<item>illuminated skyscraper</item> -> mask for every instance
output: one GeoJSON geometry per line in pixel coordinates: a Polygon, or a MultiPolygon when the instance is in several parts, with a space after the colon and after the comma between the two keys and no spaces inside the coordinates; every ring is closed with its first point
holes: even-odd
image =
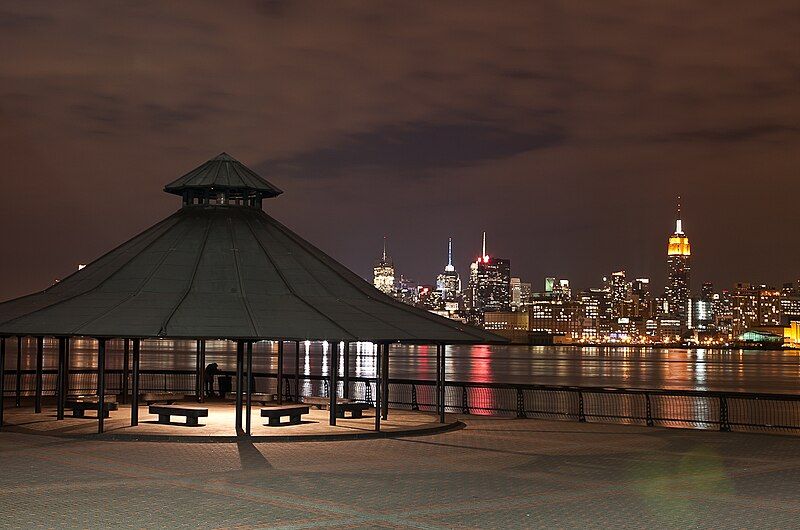
{"type": "Polygon", "coordinates": [[[667,263],[668,269],[668,276],[665,294],[667,300],[669,313],[680,321],[681,327],[685,328],[688,323],[687,319],[689,306],[690,292],[690,260],[691,252],[689,240],[682,228],[680,201],[680,196],[678,202],[676,229],[674,233],[669,237],[667,263]]]}
{"type": "Polygon", "coordinates": [[[441,299],[445,302],[455,301],[459,298],[461,290],[461,280],[453,265],[452,256],[452,238],[448,238],[448,263],[443,272],[437,276],[436,288],[441,294],[441,299]]]}
{"type": "Polygon", "coordinates": [[[377,261],[374,267],[373,285],[384,293],[391,294],[393,293],[395,285],[395,271],[392,260],[387,256],[386,243],[386,238],[384,236],[382,257],[377,261]]]}
{"type": "Polygon", "coordinates": [[[467,292],[468,302],[472,320],[477,322],[482,321],[483,313],[493,311],[510,311],[511,303],[511,287],[510,260],[491,257],[486,253],[486,239],[484,231],[483,240],[482,255],[470,265],[470,277],[467,292]]]}

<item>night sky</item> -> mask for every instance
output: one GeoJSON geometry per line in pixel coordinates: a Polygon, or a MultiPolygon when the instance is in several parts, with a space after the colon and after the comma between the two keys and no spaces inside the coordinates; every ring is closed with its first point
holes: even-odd
{"type": "Polygon", "coordinates": [[[664,285],[666,241],[673,228],[676,195],[683,195],[684,227],[693,245],[693,287],[708,279],[726,288],[736,281],[779,283],[800,278],[800,5],[797,0],[752,2],[673,0],[669,2],[269,2],[93,3],[6,1],[0,7],[0,147],[2,161],[0,300],[39,289],[114,247],[179,208],[179,198],[161,192],[163,185],[225,150],[286,191],[281,197],[265,201],[265,210],[366,278],[386,236],[398,271],[428,284],[445,265],[447,236],[453,236],[457,270],[465,277],[486,229],[490,254],[512,260],[512,274],[541,287],[544,276],[567,277],[577,286],[598,285],[602,276],[620,268],[664,285]]]}

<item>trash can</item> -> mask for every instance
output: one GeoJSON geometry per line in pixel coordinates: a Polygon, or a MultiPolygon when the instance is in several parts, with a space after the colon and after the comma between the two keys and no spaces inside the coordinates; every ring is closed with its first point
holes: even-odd
{"type": "Polygon", "coordinates": [[[218,376],[218,382],[219,394],[221,398],[225,398],[226,394],[230,393],[232,389],[232,376],[218,376]]]}

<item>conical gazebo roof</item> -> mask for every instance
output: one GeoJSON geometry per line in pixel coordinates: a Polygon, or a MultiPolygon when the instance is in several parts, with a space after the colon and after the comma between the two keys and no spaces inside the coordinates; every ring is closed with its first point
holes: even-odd
{"type": "Polygon", "coordinates": [[[228,155],[223,154],[167,186],[166,191],[184,195],[184,205],[180,210],[44,291],[0,304],[0,335],[23,335],[207,339],[266,340],[395,341],[415,343],[466,343],[505,342],[504,338],[401,303],[387,296],[261,210],[261,197],[276,197],[281,191],[228,155]],[[216,188],[227,188],[217,196],[216,188]]]}

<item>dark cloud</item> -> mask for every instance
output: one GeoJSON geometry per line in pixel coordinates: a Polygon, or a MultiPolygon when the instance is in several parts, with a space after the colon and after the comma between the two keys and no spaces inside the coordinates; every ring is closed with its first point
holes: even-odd
{"type": "Polygon", "coordinates": [[[517,132],[477,123],[447,124],[423,123],[413,123],[402,126],[388,126],[372,132],[356,134],[346,138],[338,145],[306,152],[300,152],[288,159],[267,161],[259,168],[268,173],[276,173],[299,178],[335,177],[357,169],[368,169],[374,171],[406,172],[415,176],[430,175],[433,170],[469,166],[511,156],[528,151],[552,147],[565,141],[564,132],[555,128],[539,132],[517,132]]]}
{"type": "Polygon", "coordinates": [[[385,233],[401,273],[429,282],[442,266],[445,238],[454,236],[458,268],[464,273],[487,229],[492,252],[512,259],[514,272],[538,284],[544,275],[566,276],[583,286],[618,268],[663,283],[665,238],[671,229],[675,195],[684,196],[685,224],[695,249],[694,278],[728,285],[736,281],[784,282],[800,276],[800,212],[795,199],[800,193],[800,92],[800,11],[795,0],[712,3],[683,0],[667,2],[508,2],[499,7],[482,2],[193,2],[187,5],[148,1],[127,4],[5,1],[0,17],[0,154],[3,158],[3,258],[0,262],[0,298],[36,289],[122,241],[177,208],[174,198],[160,192],[163,185],[223,150],[262,170],[287,193],[266,203],[268,211],[366,277],[385,233]]]}

